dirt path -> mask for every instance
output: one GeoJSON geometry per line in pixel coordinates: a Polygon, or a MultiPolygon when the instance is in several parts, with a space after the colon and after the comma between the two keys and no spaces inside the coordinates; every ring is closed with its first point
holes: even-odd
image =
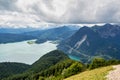
{"type": "Polygon", "coordinates": [[[109,72],[109,74],[107,76],[107,80],[120,80],[120,65],[115,65],[117,66],[113,66],[114,70],[109,72]]]}

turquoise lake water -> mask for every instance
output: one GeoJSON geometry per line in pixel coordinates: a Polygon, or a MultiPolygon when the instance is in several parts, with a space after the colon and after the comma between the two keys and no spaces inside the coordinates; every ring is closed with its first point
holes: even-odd
{"type": "Polygon", "coordinates": [[[69,57],[70,58],[77,61],[80,61],[80,57],[75,56],[71,55],[68,55],[69,57]]]}

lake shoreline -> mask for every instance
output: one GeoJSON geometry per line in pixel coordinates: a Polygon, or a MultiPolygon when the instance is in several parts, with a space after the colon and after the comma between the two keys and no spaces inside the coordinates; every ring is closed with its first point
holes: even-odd
{"type": "Polygon", "coordinates": [[[53,44],[52,41],[47,41],[43,43],[39,44],[34,43],[32,44],[28,44],[28,41],[36,41],[34,40],[27,40],[25,41],[17,42],[4,44],[0,44],[0,50],[1,48],[0,53],[1,56],[0,57],[0,62],[18,62],[27,64],[31,64],[35,62],[37,60],[42,56],[47,53],[58,48],[57,47],[58,44],[53,44]]]}

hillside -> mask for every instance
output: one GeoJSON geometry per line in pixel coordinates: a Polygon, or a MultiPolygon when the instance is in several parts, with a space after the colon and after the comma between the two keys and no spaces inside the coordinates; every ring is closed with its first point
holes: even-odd
{"type": "Polygon", "coordinates": [[[22,73],[28,69],[29,67],[30,69],[30,65],[25,64],[21,63],[7,62],[3,62],[5,63],[0,63],[0,79],[13,75],[20,73],[22,73]]]}
{"type": "Polygon", "coordinates": [[[17,42],[27,40],[33,39],[37,39],[36,43],[42,43],[47,41],[48,40],[61,40],[65,39],[69,37],[73,34],[79,29],[75,27],[76,28],[67,26],[63,26],[61,27],[53,28],[41,30],[32,28],[0,28],[0,43],[4,43],[17,42]]]}
{"type": "Polygon", "coordinates": [[[3,43],[17,42],[26,40],[35,39],[36,37],[25,35],[19,34],[5,33],[0,33],[0,44],[3,43]]]}
{"type": "Polygon", "coordinates": [[[42,56],[41,58],[31,65],[30,71],[39,72],[45,70],[51,66],[52,66],[58,63],[67,59],[69,59],[67,55],[62,52],[62,51],[61,51],[56,50],[52,51],[42,56]]]}
{"type": "MultiPolygon", "coordinates": [[[[87,70],[90,70],[106,66],[111,65],[115,65],[120,63],[120,61],[118,60],[106,60],[102,58],[94,58],[91,63],[87,64],[84,64],[80,62],[72,60],[64,53],[63,52],[58,50],[53,50],[55,51],[52,51],[42,56],[41,58],[31,65],[24,71],[22,73],[16,70],[17,69],[13,67],[9,67],[12,69],[10,70],[15,70],[19,73],[16,73],[12,75],[8,72],[5,72],[12,76],[3,78],[2,80],[62,80],[73,75],[83,72],[87,70]]],[[[3,67],[3,70],[7,68],[3,67]]],[[[17,65],[21,67],[23,66],[17,65]]],[[[0,73],[3,75],[5,74],[0,73]]],[[[17,68],[18,70],[19,68],[19,67],[17,68]]],[[[7,66],[6,64],[5,66],[7,66]]]]}
{"type": "Polygon", "coordinates": [[[85,26],[81,28],[74,34],[70,37],[65,40],[64,40],[58,45],[58,49],[59,49],[65,52],[69,55],[71,55],[79,57],[79,59],[83,62],[90,62],[90,60],[94,57],[102,57],[106,59],[120,59],[120,43],[119,45],[120,37],[120,26],[116,25],[106,24],[102,26],[97,26],[89,27],[85,26]]]}
{"type": "Polygon", "coordinates": [[[16,28],[4,27],[0,26],[0,33],[8,33],[15,34],[19,34],[27,32],[29,32],[34,31],[39,29],[27,27],[25,28],[16,28]]]}
{"type": "Polygon", "coordinates": [[[65,26],[61,27],[55,28],[44,30],[43,31],[38,34],[40,35],[36,34],[38,35],[38,39],[37,39],[36,43],[40,43],[45,41],[48,40],[61,40],[65,39],[69,37],[74,33],[78,30],[76,30],[68,27],[68,26],[65,26]]]}
{"type": "Polygon", "coordinates": [[[106,80],[106,76],[110,70],[113,70],[112,66],[108,66],[106,67],[98,68],[93,70],[89,70],[76,75],[70,77],[63,80],[106,80]]]}
{"type": "Polygon", "coordinates": [[[58,50],[54,50],[56,51],[52,51],[48,53],[43,56],[37,61],[33,64],[32,64],[30,68],[22,74],[19,74],[11,76],[7,78],[2,79],[5,80],[41,80],[41,78],[44,79],[59,80],[77,73],[83,71],[85,67],[84,66],[82,63],[75,61],[74,61],[70,59],[69,58],[67,55],[62,52],[58,50]]]}

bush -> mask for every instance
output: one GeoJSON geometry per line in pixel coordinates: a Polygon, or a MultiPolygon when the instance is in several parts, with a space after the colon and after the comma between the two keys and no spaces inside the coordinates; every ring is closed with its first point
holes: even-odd
{"type": "Polygon", "coordinates": [[[89,63],[89,69],[94,69],[100,67],[106,66],[107,64],[106,65],[106,60],[102,58],[94,58],[91,63],[90,65],[89,63]]]}
{"type": "Polygon", "coordinates": [[[111,59],[113,60],[109,60],[105,63],[107,63],[107,65],[115,65],[120,64],[120,61],[115,59],[111,59]]]}
{"type": "Polygon", "coordinates": [[[79,63],[80,62],[76,62],[73,64],[68,68],[63,71],[63,74],[65,78],[78,73],[84,70],[84,68],[83,64],[79,63]]]}

